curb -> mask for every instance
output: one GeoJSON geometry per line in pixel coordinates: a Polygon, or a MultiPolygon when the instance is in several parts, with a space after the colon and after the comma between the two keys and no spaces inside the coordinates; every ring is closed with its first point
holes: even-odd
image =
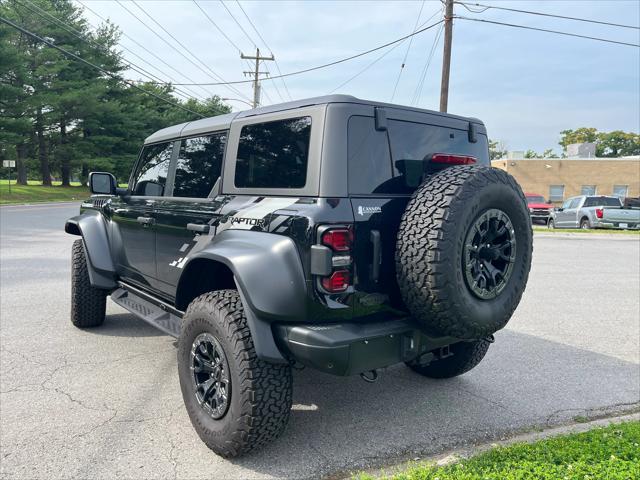
{"type": "MultiPolygon", "coordinates": [[[[492,449],[517,443],[531,443],[549,438],[567,434],[582,433],[600,427],[632,421],[640,421],[640,411],[615,416],[596,419],[591,421],[561,425],[545,429],[541,431],[522,433],[506,439],[455,448],[437,454],[418,457],[382,467],[363,469],[362,472],[377,478],[385,477],[400,473],[417,463],[431,463],[435,466],[444,466],[464,460],[492,449]]],[[[343,473],[328,478],[343,479],[352,478],[355,472],[343,473]]]]}
{"type": "Polygon", "coordinates": [[[14,207],[34,207],[53,206],[57,206],[76,205],[81,203],[85,200],[69,200],[71,201],[53,202],[43,202],[27,203],[5,204],[0,205],[0,210],[2,209],[14,207]]]}

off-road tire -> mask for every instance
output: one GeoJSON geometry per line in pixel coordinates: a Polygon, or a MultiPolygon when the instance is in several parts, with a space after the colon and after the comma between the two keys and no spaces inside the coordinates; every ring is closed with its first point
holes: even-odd
{"type": "Polygon", "coordinates": [[[92,287],[90,283],[87,262],[82,238],[73,242],[72,249],[71,295],[71,313],[70,317],[73,325],[79,328],[87,328],[99,326],[104,322],[106,310],[106,303],[107,291],[92,287]]]}
{"type": "Polygon", "coordinates": [[[468,342],[460,342],[449,346],[452,355],[441,359],[435,360],[426,365],[420,365],[417,360],[405,363],[414,371],[426,377],[439,379],[454,377],[465,373],[477,366],[487,353],[490,343],[486,340],[479,340],[468,342]]]}
{"type": "Polygon", "coordinates": [[[193,426],[204,443],[216,453],[224,457],[234,457],[244,454],[277,438],[284,430],[288,421],[292,404],[292,374],[289,364],[268,363],[257,358],[250,331],[239,294],[234,290],[222,290],[203,294],[191,302],[183,319],[181,334],[178,340],[178,369],[180,384],[185,405],[193,426]],[[223,349],[228,365],[231,384],[228,409],[222,418],[214,419],[197,401],[191,375],[191,348],[197,336],[203,333],[208,333],[214,336],[223,349]]]}
{"type": "Polygon", "coordinates": [[[489,167],[469,166],[452,166],[432,175],[417,189],[402,218],[397,238],[396,255],[396,274],[402,298],[413,317],[431,334],[472,340],[484,338],[504,327],[511,317],[523,294],[529,274],[532,254],[532,227],[525,197],[515,179],[504,171],[489,167]],[[465,277],[464,252],[467,236],[475,222],[492,209],[498,209],[508,216],[513,227],[510,231],[515,241],[515,255],[508,279],[494,299],[477,298],[465,277]]]}

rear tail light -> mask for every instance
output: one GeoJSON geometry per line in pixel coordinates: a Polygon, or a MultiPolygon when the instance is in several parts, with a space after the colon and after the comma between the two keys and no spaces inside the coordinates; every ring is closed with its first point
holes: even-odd
{"type": "Polygon", "coordinates": [[[595,210],[596,216],[597,218],[602,219],[603,217],[603,208],[596,208],[595,210]]]}
{"type": "Polygon", "coordinates": [[[331,276],[323,278],[321,281],[322,287],[326,290],[333,293],[343,292],[349,287],[350,281],[350,274],[348,270],[338,270],[333,272],[331,276]]]}
{"type": "Polygon", "coordinates": [[[477,159],[472,156],[455,155],[438,153],[432,155],[431,163],[443,164],[448,165],[468,165],[477,163],[477,159]]]}
{"type": "Polygon", "coordinates": [[[325,248],[326,255],[329,255],[330,264],[318,279],[318,285],[321,291],[325,293],[341,293],[346,291],[349,287],[351,283],[352,258],[351,253],[354,240],[353,227],[344,225],[332,227],[330,226],[320,228],[319,241],[324,247],[328,247],[328,252],[325,248]]]}
{"type": "Polygon", "coordinates": [[[323,245],[329,247],[333,250],[339,252],[345,252],[350,251],[352,243],[353,237],[351,229],[332,229],[324,232],[321,239],[323,245]]]}

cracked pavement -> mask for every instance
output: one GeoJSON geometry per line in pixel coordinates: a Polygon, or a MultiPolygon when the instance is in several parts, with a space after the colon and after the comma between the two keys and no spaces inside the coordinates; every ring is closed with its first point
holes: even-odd
{"type": "Polygon", "coordinates": [[[371,385],[356,377],[338,378],[307,370],[294,373],[294,405],[289,425],[281,439],[259,451],[239,459],[224,460],[207,449],[196,436],[184,409],[177,378],[175,341],[109,302],[107,319],[101,328],[83,331],[73,328],[69,321],[69,280],[71,236],[63,233],[64,220],[77,212],[78,204],[0,207],[0,479],[42,478],[190,478],[258,479],[269,478],[316,478],[440,452],[444,449],[508,437],[518,432],[566,423],[577,417],[594,417],[638,410],[640,398],[640,239],[634,237],[535,235],[534,264],[525,297],[507,328],[499,333],[485,360],[476,369],[458,378],[444,381],[424,379],[400,365],[381,372],[380,381],[371,385]]]}

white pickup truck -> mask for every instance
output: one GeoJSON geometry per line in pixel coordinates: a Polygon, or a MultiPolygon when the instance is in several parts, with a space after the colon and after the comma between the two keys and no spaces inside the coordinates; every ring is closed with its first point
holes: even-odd
{"type": "Polygon", "coordinates": [[[549,228],[579,228],[583,229],[600,228],[625,229],[640,229],[640,208],[634,207],[625,207],[619,197],[611,196],[587,196],[583,195],[567,199],[562,206],[553,211],[548,223],[549,228]]]}

